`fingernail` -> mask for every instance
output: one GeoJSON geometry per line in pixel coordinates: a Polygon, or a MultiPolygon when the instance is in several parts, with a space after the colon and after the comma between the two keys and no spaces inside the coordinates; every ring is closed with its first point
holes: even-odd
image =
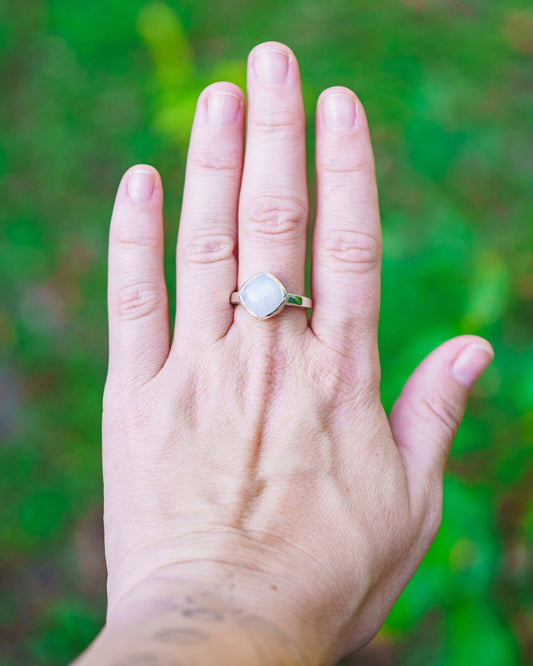
{"type": "Polygon", "coordinates": [[[268,50],[257,51],[253,58],[253,68],[258,81],[265,84],[274,84],[278,85],[284,83],[287,78],[289,63],[289,57],[287,53],[282,51],[268,50]]]}
{"type": "Polygon", "coordinates": [[[471,389],[475,383],[487,368],[490,364],[494,357],[494,352],[490,347],[477,344],[472,344],[463,349],[453,364],[452,373],[456,381],[465,387],[471,389]]]}
{"type": "Polygon", "coordinates": [[[140,169],[135,169],[128,175],[127,184],[128,196],[134,201],[139,202],[149,200],[153,192],[155,184],[155,177],[153,172],[147,169],[139,168],[140,169]]]}
{"type": "Polygon", "coordinates": [[[207,103],[207,113],[209,122],[214,125],[219,126],[224,126],[236,122],[242,102],[241,98],[231,92],[219,91],[214,91],[208,94],[207,103]]]}
{"type": "Polygon", "coordinates": [[[339,130],[344,131],[352,129],[355,123],[356,115],[356,107],[355,100],[350,96],[344,93],[330,93],[323,99],[323,110],[325,122],[327,127],[332,130],[339,130]]]}

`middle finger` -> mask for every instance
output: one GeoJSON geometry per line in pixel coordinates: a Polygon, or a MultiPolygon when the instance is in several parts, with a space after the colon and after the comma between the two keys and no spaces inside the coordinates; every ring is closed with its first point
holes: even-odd
{"type": "Polygon", "coordinates": [[[259,45],[251,52],[248,62],[248,105],[247,140],[239,209],[239,287],[250,277],[259,272],[271,272],[279,278],[289,292],[303,294],[305,275],[306,231],[308,212],[305,147],[305,120],[298,65],[293,53],[285,46],[276,42],[270,42],[259,45]]]}

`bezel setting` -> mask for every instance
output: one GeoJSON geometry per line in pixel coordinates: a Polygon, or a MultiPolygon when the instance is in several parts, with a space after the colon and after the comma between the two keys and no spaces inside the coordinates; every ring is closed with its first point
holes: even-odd
{"type": "Polygon", "coordinates": [[[288,298],[288,294],[282,283],[271,273],[263,272],[255,275],[248,279],[241,288],[239,292],[239,298],[240,302],[249,314],[261,320],[267,319],[273,317],[281,311],[287,303],[288,298]],[[275,286],[279,292],[279,297],[268,308],[262,307],[259,300],[255,303],[253,298],[247,298],[247,293],[254,284],[260,280],[264,280],[267,277],[271,284],[275,286]],[[254,309],[254,305],[258,306],[254,309]]]}

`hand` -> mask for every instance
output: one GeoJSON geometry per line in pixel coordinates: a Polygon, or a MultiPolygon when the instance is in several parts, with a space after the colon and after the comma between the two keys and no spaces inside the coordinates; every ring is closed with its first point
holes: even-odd
{"type": "Polygon", "coordinates": [[[118,627],[164,612],[165,604],[192,604],[188,590],[238,617],[254,617],[288,640],[307,663],[329,663],[371,640],[428,549],[440,524],[443,468],[471,388],[493,357],[488,342],[468,335],[447,342],[431,354],[411,376],[388,419],[382,407],[377,339],[381,244],[377,189],[368,127],[362,104],[350,90],[338,87],[326,90],[318,100],[316,128],[317,212],[312,241],[312,313],[291,307],[263,322],[229,301],[231,293],[257,272],[273,272],[292,293],[304,294],[308,205],[303,106],[297,62],[290,49],[273,41],[254,48],[248,62],[247,147],[243,163],[244,94],[231,83],[215,83],[200,95],[192,133],[177,247],[177,315],[171,344],[163,266],[162,185],[155,169],[140,165],[127,171],[118,191],[110,232],[109,275],[110,364],[104,399],[104,460],[106,552],[109,574],[108,628],[118,627]]]}

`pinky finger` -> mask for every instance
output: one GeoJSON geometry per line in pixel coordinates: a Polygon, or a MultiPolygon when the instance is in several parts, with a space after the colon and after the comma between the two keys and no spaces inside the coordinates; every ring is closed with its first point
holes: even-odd
{"type": "Polygon", "coordinates": [[[162,213],[163,195],[160,177],[154,168],[144,165],[137,165],[126,172],[118,189],[110,227],[108,286],[109,344],[109,373],[123,380],[139,384],[146,383],[155,376],[165,362],[169,352],[169,324],[167,291],[164,277],[163,258],[163,228],[162,213]]]}

